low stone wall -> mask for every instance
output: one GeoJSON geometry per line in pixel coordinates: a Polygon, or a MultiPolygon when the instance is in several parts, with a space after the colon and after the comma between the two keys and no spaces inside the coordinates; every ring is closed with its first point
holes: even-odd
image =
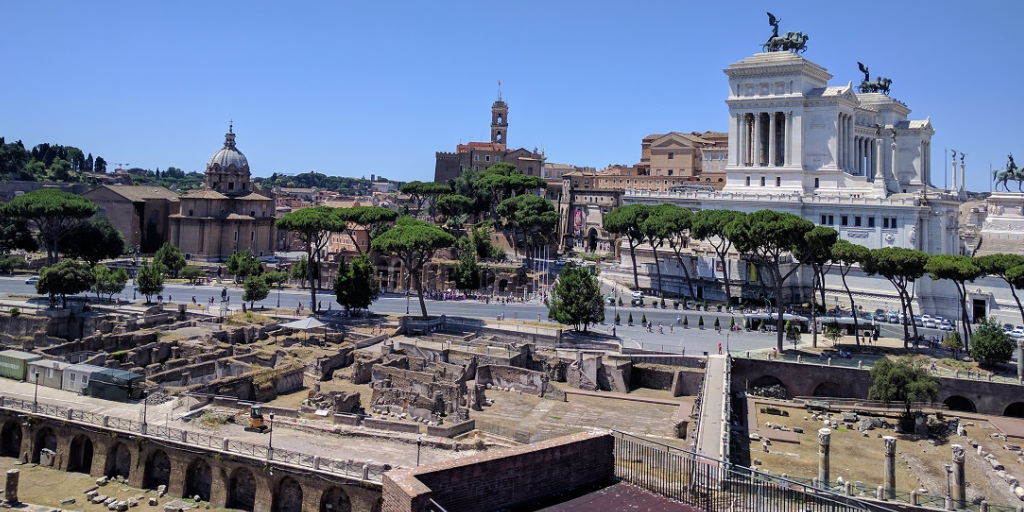
{"type": "Polygon", "coordinates": [[[431,506],[431,499],[446,510],[465,512],[487,511],[522,508],[526,510],[530,503],[611,480],[614,475],[613,437],[606,433],[578,433],[532,444],[409,469],[392,470],[384,475],[382,512],[424,512],[437,509],[431,506]]]}
{"type": "Polygon", "coordinates": [[[335,413],[333,416],[333,422],[336,424],[352,426],[360,426],[363,417],[361,415],[348,413],[335,413]]]}
{"type": "Polygon", "coordinates": [[[414,433],[420,433],[420,425],[415,423],[407,423],[384,420],[366,417],[362,419],[362,426],[369,428],[399,432],[414,433]]]}
{"type": "Polygon", "coordinates": [[[442,437],[452,437],[457,436],[475,429],[475,420],[469,420],[461,423],[445,426],[427,426],[427,434],[431,436],[442,437]]]}
{"type": "Polygon", "coordinates": [[[476,384],[487,385],[500,388],[510,388],[522,392],[542,396],[544,391],[544,385],[547,381],[546,375],[542,372],[510,366],[498,365],[482,365],[477,369],[476,384]]]}

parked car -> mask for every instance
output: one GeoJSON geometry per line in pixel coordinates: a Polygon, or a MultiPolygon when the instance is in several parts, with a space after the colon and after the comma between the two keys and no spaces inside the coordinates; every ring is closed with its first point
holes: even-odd
{"type": "Polygon", "coordinates": [[[953,326],[951,322],[950,321],[946,319],[942,319],[941,323],[939,324],[939,328],[942,330],[947,331],[951,331],[953,330],[953,326]]]}
{"type": "Polygon", "coordinates": [[[887,320],[887,316],[885,312],[876,312],[874,315],[874,320],[878,322],[886,322],[887,320]]]}
{"type": "Polygon", "coordinates": [[[927,315],[922,315],[921,319],[923,327],[928,328],[936,328],[937,326],[936,320],[927,315]]]}
{"type": "Polygon", "coordinates": [[[913,315],[914,325],[918,326],[919,327],[923,327],[924,325],[922,317],[919,315],[913,315]]]}
{"type": "Polygon", "coordinates": [[[34,276],[29,278],[25,281],[25,284],[32,285],[38,284],[39,278],[40,277],[34,276]]]}
{"type": "Polygon", "coordinates": [[[555,264],[560,266],[564,266],[567,262],[564,258],[560,258],[556,260],[555,259],[555,264]]]}
{"type": "Polygon", "coordinates": [[[609,296],[605,297],[605,300],[608,305],[614,305],[616,300],[617,299],[613,296],[609,296]]]}
{"type": "Polygon", "coordinates": [[[897,324],[901,323],[900,319],[900,315],[899,315],[895,313],[889,313],[888,318],[888,322],[892,324],[897,324]]]}
{"type": "Polygon", "coordinates": [[[631,304],[635,305],[644,303],[643,302],[643,293],[639,291],[636,291],[632,292],[631,304]]]}
{"type": "Polygon", "coordinates": [[[1003,331],[1005,332],[1009,332],[1013,330],[1014,328],[1013,324],[1008,323],[1004,323],[1002,326],[1003,331]]]}
{"type": "Polygon", "coordinates": [[[1010,337],[1017,338],[1024,338],[1024,328],[1016,328],[1014,329],[1008,333],[1010,337]]]}

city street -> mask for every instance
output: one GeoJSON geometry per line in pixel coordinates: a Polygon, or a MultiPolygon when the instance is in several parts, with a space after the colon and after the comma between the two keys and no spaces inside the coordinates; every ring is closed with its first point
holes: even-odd
{"type": "MultiPolygon", "coordinates": [[[[617,311],[622,320],[620,325],[614,327],[614,333],[626,347],[668,352],[697,354],[705,352],[714,353],[721,349],[735,352],[768,349],[776,345],[776,333],[742,332],[730,332],[728,328],[731,317],[741,325],[743,314],[735,314],[666,308],[605,305],[606,323],[592,326],[592,330],[605,335],[613,335],[613,322],[617,311]],[[644,315],[653,325],[651,333],[639,324],[644,315]],[[717,332],[713,327],[716,318],[720,320],[721,330],[717,332]],[[705,329],[698,329],[699,317],[704,317],[705,329]],[[634,326],[626,325],[629,314],[633,314],[634,326]],[[689,325],[685,330],[680,323],[686,317],[689,325]]],[[[494,299],[487,303],[477,300],[431,300],[427,299],[428,314],[455,316],[495,320],[502,316],[505,321],[547,321],[547,307],[539,300],[503,303],[494,299]]],[[[208,304],[212,296],[215,309],[219,308],[222,289],[226,287],[231,310],[238,310],[241,306],[242,288],[232,285],[197,286],[178,284],[166,284],[163,294],[165,302],[190,303],[194,296],[198,304],[208,304]]],[[[370,308],[376,314],[391,314],[418,313],[419,305],[415,295],[409,295],[388,293],[381,296],[370,308]]],[[[304,311],[308,311],[309,291],[286,287],[283,291],[272,290],[267,299],[256,303],[257,307],[274,308],[279,304],[284,308],[294,309],[301,303],[304,311]]],[[[35,295],[34,286],[25,283],[26,277],[0,277],[0,295],[35,295]]],[[[322,309],[339,309],[332,293],[322,291],[317,294],[322,309]]],[[[902,337],[902,327],[897,324],[881,324],[881,337],[902,337]]],[[[118,298],[132,301],[131,284],[118,298]]],[[[930,336],[943,333],[935,329],[919,329],[923,335],[930,336]]],[[[614,295],[611,286],[603,284],[603,293],[614,295]]],[[[141,304],[145,297],[137,295],[134,303],[141,304]]],[[[819,344],[824,345],[826,341],[819,337],[819,344]]]]}

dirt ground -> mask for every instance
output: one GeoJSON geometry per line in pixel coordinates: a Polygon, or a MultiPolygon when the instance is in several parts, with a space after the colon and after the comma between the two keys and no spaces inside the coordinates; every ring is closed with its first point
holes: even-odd
{"type": "MultiPolygon", "coordinates": [[[[560,402],[526,394],[521,394],[490,389],[486,391],[486,396],[494,401],[494,405],[472,413],[470,417],[512,432],[517,430],[531,433],[530,441],[532,442],[596,428],[615,429],[650,438],[660,442],[681,447],[687,446],[690,442],[675,437],[672,418],[678,406],[654,404],[591,396],[570,395],[567,402],[560,402]]],[[[660,398],[673,399],[668,392],[659,393],[653,390],[645,390],[643,395],[660,398]]]]}
{"type": "MultiPolygon", "coordinates": [[[[95,485],[95,479],[84,473],[66,472],[30,464],[18,464],[17,459],[2,457],[0,461],[0,471],[5,472],[10,469],[20,470],[19,497],[23,503],[46,506],[50,510],[59,509],[89,512],[99,512],[108,510],[103,506],[86,502],[84,491],[95,485]],[[75,498],[74,504],[60,505],[61,501],[68,498],[75,498]]],[[[141,496],[146,497],[131,511],[150,512],[162,511],[164,505],[176,499],[168,496],[159,499],[159,506],[148,506],[148,498],[156,495],[154,491],[145,491],[114,482],[99,488],[99,493],[123,499],[141,496]]],[[[225,511],[230,509],[212,507],[207,509],[205,502],[199,506],[202,510],[225,511]]]]}
{"type": "MultiPolygon", "coordinates": [[[[946,491],[946,476],[943,465],[951,462],[951,444],[961,444],[967,451],[968,498],[984,497],[992,504],[1015,506],[1020,504],[1007,484],[988,469],[989,465],[969,445],[967,439],[953,434],[932,444],[928,439],[912,435],[896,434],[893,428],[877,428],[867,431],[868,437],[857,431],[856,424],[843,424],[841,413],[832,412],[832,418],[840,421],[840,427],[832,430],[830,455],[830,476],[833,481],[840,477],[855,484],[860,481],[868,493],[883,483],[884,446],[882,436],[897,437],[896,474],[897,493],[908,493],[912,490],[927,489],[930,496],[944,496],[946,491]]],[[[789,413],[789,417],[761,412],[766,403],[749,400],[747,406],[761,428],[765,429],[765,423],[802,428],[805,432],[797,435],[799,443],[771,441],[768,454],[764,452],[761,441],[749,441],[750,458],[755,469],[807,479],[817,477],[818,461],[817,430],[826,426],[820,421],[812,420],[809,412],[801,406],[773,406],[789,413]]],[[[1006,441],[988,436],[999,431],[987,421],[972,418],[964,420],[968,437],[978,442],[1006,466],[1006,471],[1019,477],[1024,476],[1024,467],[1016,456],[1002,448],[1006,441]]],[[[891,426],[896,424],[896,417],[884,418],[891,426]]]]}

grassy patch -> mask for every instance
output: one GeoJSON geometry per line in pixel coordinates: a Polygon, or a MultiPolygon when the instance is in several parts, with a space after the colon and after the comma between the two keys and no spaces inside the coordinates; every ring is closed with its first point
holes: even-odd
{"type": "Polygon", "coordinates": [[[243,313],[236,313],[226,318],[224,323],[228,325],[239,326],[254,324],[259,324],[263,325],[273,323],[273,319],[267,316],[254,313],[250,311],[243,313]]]}
{"type": "Polygon", "coordinates": [[[227,423],[227,416],[219,415],[211,411],[204,411],[202,415],[198,419],[200,424],[206,427],[215,427],[223,425],[227,423]]]}

